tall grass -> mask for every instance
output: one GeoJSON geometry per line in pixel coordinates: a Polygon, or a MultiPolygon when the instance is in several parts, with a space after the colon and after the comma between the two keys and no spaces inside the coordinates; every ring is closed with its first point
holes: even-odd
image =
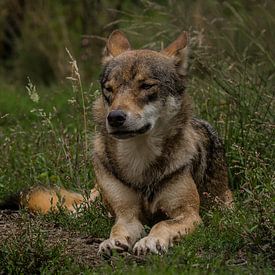
{"type": "MultiPolygon", "coordinates": [[[[160,1],[143,1],[138,13],[132,9],[125,12],[118,11],[121,20],[109,22],[109,26],[118,25],[126,32],[135,47],[150,47],[154,49],[161,49],[179,33],[184,29],[189,31],[191,48],[188,91],[194,99],[195,114],[213,124],[224,141],[229,168],[230,184],[234,192],[236,206],[234,211],[227,213],[215,209],[203,214],[204,225],[193,235],[188,237],[178,246],[162,258],[150,257],[138,263],[125,264],[126,260],[115,257],[110,266],[104,266],[100,272],[132,273],[141,274],[150,272],[157,273],[199,273],[218,272],[223,273],[248,273],[271,272],[271,264],[274,256],[273,247],[274,220],[272,198],[274,194],[274,128],[274,95],[275,89],[274,50],[275,4],[271,1],[258,2],[250,1],[171,1],[164,4],[160,1]]],[[[98,95],[97,82],[91,87],[81,80],[81,68],[77,67],[75,59],[70,55],[69,60],[73,69],[70,77],[72,88],[60,91],[50,92],[47,96],[37,87],[40,99],[37,103],[28,101],[27,96],[20,94],[22,111],[18,115],[15,103],[4,107],[5,98],[0,94],[0,130],[1,140],[0,147],[2,154],[0,158],[0,197],[4,197],[9,193],[34,184],[55,184],[78,190],[89,190],[93,185],[94,178],[90,157],[90,141],[94,130],[91,109],[94,97],[98,95]],[[49,104],[49,98],[56,94],[63,98],[49,104]],[[27,119],[23,114],[25,109],[27,119]]],[[[96,211],[90,209],[84,218],[71,218],[65,215],[51,215],[48,220],[56,222],[61,227],[106,237],[110,227],[110,221],[104,216],[105,210],[99,205],[96,211]]],[[[17,93],[13,89],[11,95],[17,93]]]]}

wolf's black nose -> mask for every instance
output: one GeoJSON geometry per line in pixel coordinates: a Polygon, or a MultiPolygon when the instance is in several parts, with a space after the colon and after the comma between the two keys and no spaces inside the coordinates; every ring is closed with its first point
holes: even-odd
{"type": "Polygon", "coordinates": [[[113,127],[119,127],[123,125],[126,119],[126,115],[123,111],[119,110],[114,110],[109,113],[107,118],[108,120],[109,125],[113,127]]]}

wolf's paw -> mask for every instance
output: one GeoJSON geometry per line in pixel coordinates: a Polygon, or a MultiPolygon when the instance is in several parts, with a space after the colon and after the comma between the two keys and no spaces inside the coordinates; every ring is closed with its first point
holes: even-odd
{"type": "Polygon", "coordinates": [[[150,236],[147,236],[138,241],[135,245],[133,249],[134,254],[139,256],[141,255],[145,255],[149,253],[159,254],[159,255],[164,253],[167,252],[169,244],[163,239],[150,236]]]}
{"type": "Polygon", "coordinates": [[[123,238],[119,239],[114,239],[110,238],[106,240],[105,240],[101,243],[99,247],[98,254],[102,256],[107,256],[107,257],[112,255],[112,251],[122,252],[126,252],[130,250],[130,246],[127,241],[127,240],[123,238]]]}

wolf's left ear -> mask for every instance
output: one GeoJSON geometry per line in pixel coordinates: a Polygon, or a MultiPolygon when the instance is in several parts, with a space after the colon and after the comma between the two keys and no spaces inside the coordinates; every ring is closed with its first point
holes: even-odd
{"type": "Polygon", "coordinates": [[[167,47],[163,50],[160,52],[162,53],[169,57],[173,58],[174,60],[175,65],[179,74],[185,77],[188,65],[188,36],[187,32],[183,31],[178,38],[167,47]]]}
{"type": "Polygon", "coordinates": [[[113,31],[107,40],[105,51],[104,50],[103,62],[105,62],[114,57],[124,52],[125,51],[132,49],[131,48],[130,44],[124,33],[119,30],[114,30],[116,31],[113,31]]]}

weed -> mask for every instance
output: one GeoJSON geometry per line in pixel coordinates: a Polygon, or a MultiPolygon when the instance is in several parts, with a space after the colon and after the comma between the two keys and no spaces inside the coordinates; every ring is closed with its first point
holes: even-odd
{"type": "MultiPolygon", "coordinates": [[[[121,13],[121,20],[112,22],[117,24],[129,34],[135,45],[159,49],[183,29],[189,30],[192,50],[190,58],[191,64],[188,91],[194,99],[194,107],[197,115],[213,124],[224,140],[229,167],[230,183],[234,192],[235,209],[226,213],[216,208],[202,214],[204,224],[195,232],[186,238],[163,256],[151,256],[144,258],[123,257],[115,255],[110,262],[106,262],[99,268],[78,265],[63,255],[64,249],[60,246],[48,247],[45,241],[45,236],[37,231],[37,225],[32,229],[24,229],[21,237],[11,238],[0,249],[1,267],[6,273],[57,272],[68,271],[125,274],[207,274],[211,273],[230,274],[271,274],[274,263],[274,224],[273,201],[275,181],[274,170],[274,76],[274,15],[275,5],[270,0],[263,3],[240,1],[226,2],[212,1],[142,1],[143,11],[138,7],[139,14],[133,9],[121,13]]],[[[80,71],[73,56],[69,55],[72,68],[71,76],[73,91],[66,86],[45,89],[28,85],[30,99],[20,91],[4,84],[0,90],[0,181],[0,198],[34,184],[59,185],[78,191],[90,190],[94,183],[94,175],[90,162],[91,148],[90,144],[94,129],[91,113],[92,103],[98,93],[96,80],[94,86],[85,85],[80,76],[80,71]]],[[[107,211],[98,200],[77,216],[72,216],[64,212],[38,217],[44,223],[52,224],[58,228],[94,237],[106,237],[113,221],[108,218],[107,211]]],[[[51,56],[51,65],[59,60],[63,64],[64,52],[57,61],[51,56]]],[[[57,68],[56,75],[64,75],[64,68],[57,68]]]]}
{"type": "Polygon", "coordinates": [[[67,265],[73,261],[64,255],[64,247],[60,244],[49,246],[46,242],[46,232],[44,232],[40,229],[29,219],[24,218],[20,225],[21,229],[20,235],[16,235],[16,232],[10,235],[4,242],[0,249],[0,274],[39,274],[47,271],[50,272],[56,272],[60,271],[60,266],[67,265]]]}

